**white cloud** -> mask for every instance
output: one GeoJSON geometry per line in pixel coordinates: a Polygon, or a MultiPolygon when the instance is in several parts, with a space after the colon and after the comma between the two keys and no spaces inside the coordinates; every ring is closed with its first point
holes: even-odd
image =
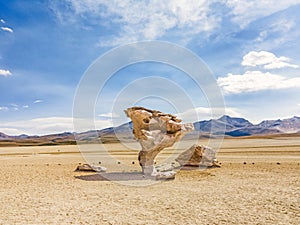
{"type": "Polygon", "coordinates": [[[17,104],[13,103],[10,104],[11,107],[8,109],[13,109],[15,111],[19,111],[19,106],[17,104]]]}
{"type": "MultiPolygon", "coordinates": [[[[18,135],[22,134],[35,135],[42,135],[54,133],[71,132],[73,131],[73,117],[46,117],[44,118],[38,118],[29,120],[25,120],[9,122],[0,122],[0,132],[3,132],[9,135],[18,135]]],[[[112,126],[112,122],[105,120],[95,120],[96,129],[101,129],[106,128],[112,126]]],[[[86,131],[84,127],[80,130],[75,131],[86,131]]]]}
{"type": "MultiPolygon", "coordinates": [[[[103,21],[110,21],[109,27],[114,25],[121,26],[118,30],[121,30],[118,35],[111,37],[113,38],[103,40],[99,45],[113,45],[140,40],[149,40],[161,38],[169,31],[174,31],[171,36],[177,36],[186,38],[204,31],[205,32],[211,31],[218,23],[217,17],[209,14],[210,9],[209,7],[212,1],[200,0],[184,0],[162,1],[137,1],[131,0],[127,1],[119,0],[114,1],[108,0],[99,1],[77,0],[70,0],[68,2],[76,15],[79,15],[81,19],[85,17],[86,18],[97,19],[99,24],[103,24],[103,21]]],[[[59,17],[62,15],[60,10],[56,10],[59,17]]]]}
{"type": "Polygon", "coordinates": [[[13,33],[13,29],[12,29],[8,27],[1,27],[2,30],[5,31],[12,33],[13,33]]]}
{"type": "Polygon", "coordinates": [[[4,24],[5,24],[5,20],[1,19],[0,22],[4,24]]]}
{"type": "Polygon", "coordinates": [[[22,107],[14,103],[12,103],[11,102],[10,107],[3,106],[2,108],[0,105],[0,111],[6,111],[10,110],[19,111],[21,109],[28,109],[29,107],[29,105],[22,105],[22,107]]]}
{"type": "Polygon", "coordinates": [[[300,3],[300,0],[287,0],[283,1],[273,0],[253,0],[249,1],[229,0],[224,0],[225,4],[232,10],[231,13],[233,16],[233,21],[237,23],[242,27],[244,27],[248,24],[260,18],[265,17],[274,13],[288,8],[289,7],[300,3]]]}
{"type": "Polygon", "coordinates": [[[20,132],[22,131],[18,130],[20,129],[10,128],[0,127],[1,131],[0,132],[5,133],[3,134],[12,135],[10,136],[25,134],[20,132]]]}
{"type": "Polygon", "coordinates": [[[184,123],[188,123],[204,120],[212,119],[213,116],[215,120],[217,118],[218,118],[226,114],[234,117],[241,117],[241,115],[238,109],[230,107],[220,108],[216,108],[214,109],[206,107],[195,107],[197,108],[187,110],[184,112],[176,114],[178,117],[178,118],[182,119],[184,123]],[[214,113],[214,115],[211,114],[214,113]]]}
{"type": "Polygon", "coordinates": [[[38,99],[33,102],[34,104],[41,103],[44,101],[40,99],[38,99]]]}
{"type": "Polygon", "coordinates": [[[111,120],[117,118],[119,118],[119,115],[115,113],[106,113],[102,114],[99,114],[96,116],[102,119],[111,120]]]}
{"type": "Polygon", "coordinates": [[[8,111],[9,109],[9,108],[4,106],[0,106],[0,111],[8,111]]]}
{"type": "Polygon", "coordinates": [[[6,70],[0,69],[0,76],[9,76],[13,74],[8,70],[6,70]]]}
{"type": "Polygon", "coordinates": [[[298,65],[287,63],[291,60],[290,59],[284,56],[276,57],[273,53],[265,51],[255,52],[257,51],[251,51],[243,57],[242,65],[245,66],[252,66],[250,67],[262,66],[266,69],[276,69],[288,67],[294,68],[298,68],[299,67],[298,65]]]}
{"type": "MultiPolygon", "coordinates": [[[[219,27],[223,17],[226,21],[229,18],[242,27],[244,27],[251,22],[263,17],[265,17],[294,5],[299,4],[300,0],[288,0],[284,1],[270,0],[253,0],[249,1],[227,0],[181,0],[163,1],[155,0],[151,1],[121,0],[67,0],[63,1],[52,1],[51,7],[59,20],[63,23],[69,22],[80,24],[84,29],[90,24],[98,24],[103,26],[112,27],[118,34],[113,34],[109,37],[102,35],[99,46],[112,46],[142,40],[146,40],[161,39],[167,37],[169,41],[175,39],[183,44],[187,43],[197,35],[204,31],[206,36],[211,34],[214,29],[219,27]],[[220,6],[215,7],[214,3],[221,4],[222,8],[228,8],[229,15],[225,15],[220,6]],[[83,24],[85,20],[87,23],[83,24]],[[78,23],[79,19],[81,23],[78,23]]],[[[262,37],[266,34],[261,33],[262,37]]]]}
{"type": "Polygon", "coordinates": [[[222,87],[226,94],[234,94],[248,92],[252,92],[264,90],[274,90],[279,89],[296,88],[300,88],[300,78],[286,78],[282,76],[274,74],[268,72],[264,73],[260,71],[248,71],[241,75],[234,75],[230,73],[225,77],[220,77],[217,81],[219,86],[222,87]]]}
{"type": "Polygon", "coordinates": [[[11,103],[10,106],[11,106],[10,109],[12,109],[16,111],[19,111],[19,105],[15,104],[16,103],[11,103]]]}
{"type": "Polygon", "coordinates": [[[271,44],[275,45],[274,41],[275,42],[277,42],[277,45],[281,42],[294,38],[293,36],[295,32],[298,33],[296,30],[297,30],[297,22],[292,19],[283,18],[279,17],[280,18],[275,18],[274,21],[273,21],[269,23],[267,28],[264,27],[262,31],[259,34],[255,41],[259,43],[265,41],[271,44]],[[278,33],[282,34],[276,38],[274,38],[274,35],[278,34],[278,33]]]}

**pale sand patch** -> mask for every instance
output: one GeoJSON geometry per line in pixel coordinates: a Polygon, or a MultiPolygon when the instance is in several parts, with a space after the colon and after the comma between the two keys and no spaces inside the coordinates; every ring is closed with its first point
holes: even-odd
{"type": "MultiPolygon", "coordinates": [[[[174,180],[144,187],[135,187],[121,185],[115,182],[98,180],[90,181],[75,178],[75,176],[90,176],[94,173],[73,172],[77,164],[85,162],[76,146],[65,146],[10,148],[0,148],[0,200],[0,224],[300,224],[300,157],[299,138],[293,139],[249,139],[225,140],[223,147],[218,154],[218,158],[222,163],[222,167],[203,171],[192,171],[188,170],[180,171],[174,180]]],[[[135,151],[129,151],[119,144],[113,144],[108,146],[116,160],[122,163],[109,165],[117,172],[125,168],[126,172],[137,173],[140,169],[137,162],[135,151]]],[[[158,161],[163,162],[173,157],[174,151],[169,149],[158,157],[158,161]]]]}

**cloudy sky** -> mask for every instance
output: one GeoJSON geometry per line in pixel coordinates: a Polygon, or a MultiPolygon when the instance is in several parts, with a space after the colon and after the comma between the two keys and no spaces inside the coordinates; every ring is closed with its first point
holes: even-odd
{"type": "MultiPolygon", "coordinates": [[[[80,0],[41,0],[37,1],[15,0],[0,0],[0,131],[9,134],[43,134],[73,130],[72,117],[73,101],[77,86],[84,73],[92,62],[106,52],[121,45],[139,41],[152,40],[167,41],[185,47],[199,56],[211,70],[223,94],[227,115],[245,117],[256,124],[264,119],[285,118],[300,114],[300,0],[254,0],[250,1],[222,0],[172,0],[168,1],[80,0]]],[[[210,108],[204,93],[191,83],[186,74],[170,66],[146,62],[141,64],[130,66],[116,73],[110,80],[99,96],[99,101],[95,103],[95,114],[96,126],[100,129],[111,125],[111,115],[114,102],[123,100],[116,97],[135,80],[155,76],[171,80],[190,95],[196,110],[203,119],[209,118],[210,108]]],[[[175,112],[170,102],[159,99],[160,91],[166,91],[157,84],[152,83],[157,98],[136,99],[136,103],[141,105],[188,116],[190,112],[175,112]]],[[[128,92],[126,97],[135,99],[135,94],[128,92]]]]}

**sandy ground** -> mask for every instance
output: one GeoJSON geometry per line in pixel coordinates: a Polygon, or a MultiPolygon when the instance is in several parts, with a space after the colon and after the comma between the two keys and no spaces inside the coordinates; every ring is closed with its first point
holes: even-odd
{"type": "MultiPolygon", "coordinates": [[[[90,156],[103,165],[108,167],[112,181],[102,179],[94,173],[73,172],[77,165],[85,162],[77,146],[68,146],[0,148],[0,200],[0,224],[175,224],[300,224],[300,138],[279,138],[277,139],[234,139],[225,140],[218,154],[218,158],[223,167],[206,170],[185,170],[179,171],[174,180],[155,183],[142,177],[139,173],[140,169],[136,159],[136,151],[126,150],[121,144],[111,144],[106,146],[108,152],[96,153],[97,146],[91,146],[90,156]],[[124,171],[124,176],[120,175],[119,171],[124,171]],[[112,176],[116,174],[121,176],[112,176]]],[[[174,158],[174,150],[168,149],[158,157],[158,163],[162,163],[174,158]]]]}

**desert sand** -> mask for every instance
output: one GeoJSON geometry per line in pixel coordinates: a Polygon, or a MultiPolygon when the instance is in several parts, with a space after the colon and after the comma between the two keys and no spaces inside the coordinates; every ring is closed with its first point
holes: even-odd
{"type": "MultiPolygon", "coordinates": [[[[113,181],[109,181],[92,172],[74,172],[78,163],[86,163],[77,146],[9,147],[0,147],[0,224],[176,224],[300,224],[300,137],[272,137],[274,138],[225,139],[217,155],[218,160],[222,163],[222,167],[203,170],[179,170],[174,180],[156,183],[150,180],[148,186],[145,180],[139,173],[140,169],[137,159],[137,151],[129,150],[121,144],[106,144],[107,153],[97,153],[97,146],[91,145],[91,154],[97,156],[95,160],[107,167],[113,181]],[[132,179],[126,184],[126,178],[132,179]],[[124,176],[120,175],[122,171],[124,176]]],[[[162,163],[173,159],[176,151],[169,149],[165,149],[158,156],[157,163],[162,163]]],[[[206,144],[204,140],[200,140],[201,144],[206,144]]]]}

